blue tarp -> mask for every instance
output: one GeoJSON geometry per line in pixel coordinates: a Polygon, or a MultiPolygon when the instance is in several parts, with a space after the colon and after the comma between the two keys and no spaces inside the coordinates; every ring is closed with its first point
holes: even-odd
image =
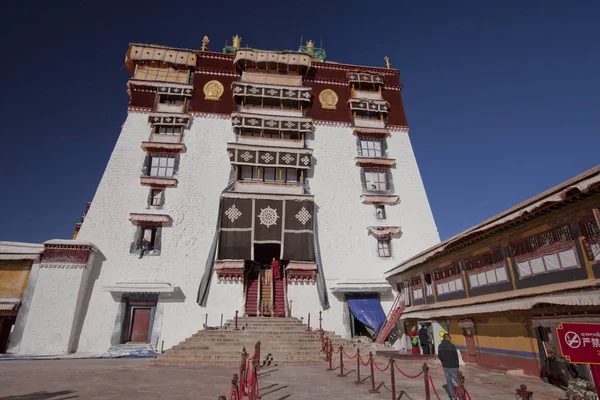
{"type": "Polygon", "coordinates": [[[373,337],[376,338],[386,319],[386,315],[382,308],[378,297],[374,296],[372,297],[365,297],[347,298],[347,303],[351,311],[355,318],[365,325],[371,328],[375,331],[373,337]]]}

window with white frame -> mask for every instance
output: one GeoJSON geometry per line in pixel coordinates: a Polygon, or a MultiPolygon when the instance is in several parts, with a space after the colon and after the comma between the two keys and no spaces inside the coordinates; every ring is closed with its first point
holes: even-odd
{"type": "Polygon", "coordinates": [[[152,156],[150,166],[150,176],[157,177],[173,177],[174,173],[175,163],[175,157],[165,156],[152,156]]]}
{"type": "Polygon", "coordinates": [[[150,205],[153,206],[161,206],[163,201],[163,196],[164,190],[162,189],[151,189],[150,198],[150,205]]]}
{"type": "Polygon", "coordinates": [[[182,126],[170,125],[155,125],[154,132],[154,133],[158,134],[169,135],[181,135],[182,131],[182,126]]]}
{"type": "Polygon", "coordinates": [[[416,277],[411,279],[411,287],[414,301],[425,298],[424,297],[423,288],[423,285],[420,277],[416,277]]]}
{"type": "Polygon", "coordinates": [[[576,268],[580,268],[575,249],[575,243],[572,237],[569,225],[564,225],[521,240],[511,245],[513,255],[517,264],[519,276],[521,278],[527,278],[532,276],[576,268]]]}
{"type": "Polygon", "coordinates": [[[386,171],[379,171],[367,170],[364,172],[365,176],[366,189],[370,191],[386,191],[388,187],[387,176],[386,171]]]}
{"type": "Polygon", "coordinates": [[[383,157],[383,145],[382,141],[377,140],[361,139],[360,142],[360,152],[362,157],[366,157],[379,158],[383,157]]]}
{"type": "Polygon", "coordinates": [[[459,263],[455,263],[452,265],[444,268],[440,270],[434,272],[434,277],[435,281],[436,289],[438,296],[445,295],[457,292],[464,291],[464,288],[459,263]]]}
{"type": "Polygon", "coordinates": [[[390,240],[391,239],[388,238],[384,239],[379,239],[378,242],[378,255],[383,258],[392,256],[391,255],[390,240]]]}
{"type": "Polygon", "coordinates": [[[508,282],[509,279],[503,253],[501,249],[497,249],[465,260],[465,265],[471,289],[472,288],[508,282]]]}

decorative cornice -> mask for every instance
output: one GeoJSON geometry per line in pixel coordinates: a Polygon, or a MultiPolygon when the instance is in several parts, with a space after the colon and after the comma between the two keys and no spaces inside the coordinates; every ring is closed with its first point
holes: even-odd
{"type": "Polygon", "coordinates": [[[210,113],[200,112],[191,112],[192,117],[198,117],[214,119],[229,119],[231,118],[231,114],[210,113]]]}
{"type": "Polygon", "coordinates": [[[196,74],[208,75],[223,76],[227,76],[240,78],[242,76],[239,74],[234,73],[223,71],[225,70],[214,70],[206,68],[202,68],[204,69],[199,69],[194,72],[196,74]]]}
{"type": "Polygon", "coordinates": [[[153,108],[151,107],[137,107],[129,106],[128,108],[128,112],[134,112],[145,113],[145,114],[149,113],[153,111],[153,108]]]}
{"type": "Polygon", "coordinates": [[[407,133],[409,132],[409,127],[407,126],[389,125],[387,125],[387,129],[388,129],[391,131],[399,131],[407,133]]]}
{"type": "Polygon", "coordinates": [[[352,127],[352,123],[348,122],[330,121],[313,119],[313,124],[316,125],[326,126],[339,127],[352,127]]]}
{"type": "Polygon", "coordinates": [[[171,222],[171,217],[166,214],[158,214],[136,213],[131,213],[129,219],[133,224],[153,223],[162,225],[163,224],[167,224],[171,222]]]}
{"type": "Polygon", "coordinates": [[[313,62],[312,66],[317,69],[325,69],[347,71],[359,72],[363,72],[383,75],[392,76],[399,75],[400,71],[398,70],[383,68],[342,64],[336,64],[324,62],[313,62]]]}
{"type": "Polygon", "coordinates": [[[215,272],[217,275],[218,283],[243,283],[244,273],[244,266],[245,262],[242,260],[230,260],[226,261],[215,261],[215,272]]]}
{"type": "Polygon", "coordinates": [[[333,85],[344,86],[348,86],[348,82],[347,80],[343,80],[331,78],[322,78],[320,79],[304,79],[305,84],[306,83],[317,83],[333,85]]]}
{"type": "Polygon", "coordinates": [[[40,264],[40,268],[53,268],[74,269],[82,269],[86,268],[87,264],[88,263],[79,263],[59,262],[55,263],[53,262],[49,262],[47,263],[43,262],[40,264]]]}
{"type": "Polygon", "coordinates": [[[398,204],[399,200],[399,195],[387,195],[383,194],[379,195],[374,195],[364,194],[360,196],[360,198],[362,203],[372,205],[378,204],[389,205],[393,205],[398,204]]]}
{"type": "Polygon", "coordinates": [[[152,124],[169,125],[180,125],[187,126],[190,120],[190,114],[183,114],[161,113],[151,113],[148,118],[148,122],[152,124]]]}
{"type": "Polygon", "coordinates": [[[378,238],[384,238],[393,236],[397,235],[401,232],[401,228],[397,226],[371,226],[367,228],[368,233],[378,238]]]}
{"type": "Polygon", "coordinates": [[[228,55],[220,53],[208,52],[200,52],[198,56],[198,59],[205,59],[203,58],[210,59],[214,59],[225,60],[233,62],[234,58],[234,55],[228,55]]]}

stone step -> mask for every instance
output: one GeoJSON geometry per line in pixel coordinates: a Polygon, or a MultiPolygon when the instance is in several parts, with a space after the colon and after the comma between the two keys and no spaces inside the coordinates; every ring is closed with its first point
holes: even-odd
{"type": "MultiPolygon", "coordinates": [[[[214,354],[212,355],[185,355],[177,356],[179,355],[162,356],[157,359],[164,362],[182,362],[180,361],[191,362],[216,361],[226,361],[240,364],[240,357],[232,357],[225,355],[220,355],[214,354]]],[[[324,357],[315,357],[301,356],[287,355],[280,357],[273,354],[272,363],[289,362],[303,362],[301,361],[321,362],[325,361],[324,357]]]]}

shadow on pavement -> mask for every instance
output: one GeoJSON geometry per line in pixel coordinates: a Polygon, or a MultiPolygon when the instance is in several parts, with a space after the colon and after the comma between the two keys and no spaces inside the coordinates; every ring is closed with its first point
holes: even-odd
{"type": "Polygon", "coordinates": [[[67,397],[62,397],[62,396],[71,394],[76,392],[73,390],[65,390],[67,391],[47,392],[36,392],[28,394],[12,396],[2,397],[1,396],[0,400],[47,400],[51,399],[60,400],[76,399],[80,397],[75,395],[67,397]]]}

